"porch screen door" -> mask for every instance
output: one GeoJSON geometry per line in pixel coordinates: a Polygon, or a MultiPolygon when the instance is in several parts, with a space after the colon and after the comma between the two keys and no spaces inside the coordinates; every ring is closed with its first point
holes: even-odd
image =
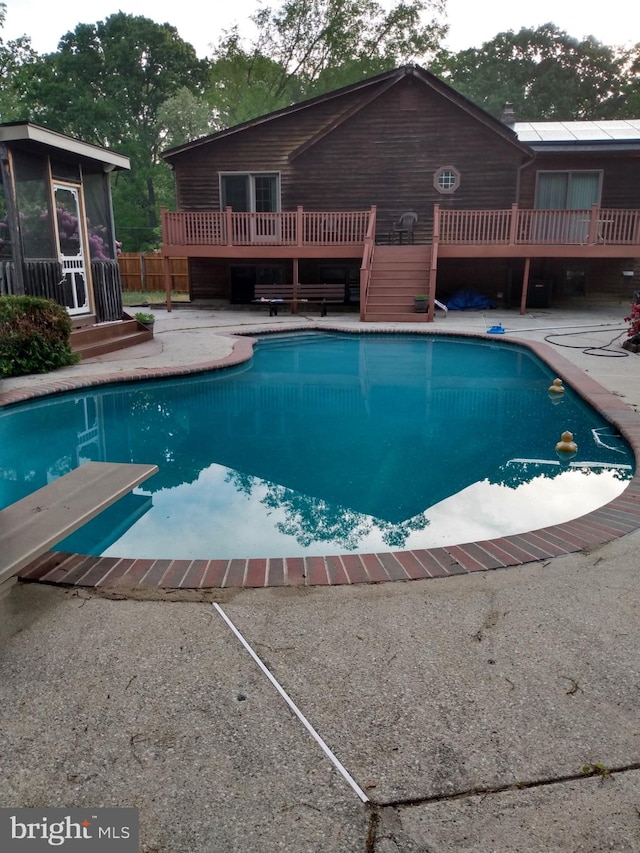
{"type": "Polygon", "coordinates": [[[64,304],[71,315],[89,312],[86,248],[84,244],[79,187],[59,184],[54,184],[59,259],[62,266],[63,280],[61,284],[64,304]]]}

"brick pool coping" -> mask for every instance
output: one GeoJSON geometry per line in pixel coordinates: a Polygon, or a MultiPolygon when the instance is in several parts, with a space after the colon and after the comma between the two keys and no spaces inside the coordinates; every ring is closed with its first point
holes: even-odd
{"type": "MultiPolygon", "coordinates": [[[[190,590],[359,584],[444,577],[526,564],[586,550],[640,529],[640,475],[636,472],[623,493],[607,504],[576,519],[524,533],[457,545],[393,552],[302,557],[230,559],[133,559],[50,552],[33,562],[17,575],[23,580],[75,587],[87,587],[111,591],[156,590],[190,590]]],[[[22,388],[0,394],[0,407],[49,395],[101,385],[172,377],[226,368],[251,359],[255,339],[249,335],[307,331],[328,331],[361,334],[417,334],[487,339],[486,334],[390,328],[363,329],[326,325],[301,328],[296,326],[232,335],[233,350],[226,358],[184,366],[148,368],[89,377],[52,379],[32,388],[22,388]]],[[[528,348],[559,375],[565,383],[583,396],[604,418],[616,426],[630,444],[637,462],[640,457],[640,414],[547,345],[511,337],[499,342],[528,348]]]]}

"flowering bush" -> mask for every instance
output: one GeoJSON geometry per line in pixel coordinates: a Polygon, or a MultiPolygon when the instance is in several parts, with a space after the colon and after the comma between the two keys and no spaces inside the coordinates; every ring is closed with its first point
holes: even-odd
{"type": "Polygon", "coordinates": [[[640,343],[640,302],[632,303],[630,316],[624,318],[624,320],[630,324],[627,333],[629,337],[633,339],[634,343],[640,343]]]}

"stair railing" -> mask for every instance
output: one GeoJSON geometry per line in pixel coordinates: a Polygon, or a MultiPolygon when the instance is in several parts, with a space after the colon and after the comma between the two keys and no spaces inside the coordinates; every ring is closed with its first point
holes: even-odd
{"type": "Polygon", "coordinates": [[[435,314],[435,306],[437,271],[438,250],[440,235],[440,205],[435,203],[433,213],[433,225],[432,244],[430,257],[429,280],[428,290],[429,302],[427,321],[433,323],[435,314]]]}
{"type": "Polygon", "coordinates": [[[365,237],[362,263],[360,271],[360,321],[364,321],[365,318],[368,295],[375,244],[376,222],[376,207],[374,204],[371,209],[367,231],[365,237]]]}

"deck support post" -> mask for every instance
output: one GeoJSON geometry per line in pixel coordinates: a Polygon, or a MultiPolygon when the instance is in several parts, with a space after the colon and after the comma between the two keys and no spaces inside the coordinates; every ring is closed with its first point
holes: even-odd
{"type": "Polygon", "coordinates": [[[170,258],[163,254],[163,264],[164,282],[166,302],[166,308],[168,313],[172,313],[171,286],[170,258]]]}
{"type": "Polygon", "coordinates": [[[297,301],[299,286],[299,258],[293,258],[292,261],[293,294],[291,310],[291,314],[297,314],[297,301]]]}
{"type": "Polygon", "coordinates": [[[527,257],[525,261],[522,285],[522,290],[520,308],[520,314],[523,315],[526,313],[526,304],[527,300],[531,258],[527,257]]]}

